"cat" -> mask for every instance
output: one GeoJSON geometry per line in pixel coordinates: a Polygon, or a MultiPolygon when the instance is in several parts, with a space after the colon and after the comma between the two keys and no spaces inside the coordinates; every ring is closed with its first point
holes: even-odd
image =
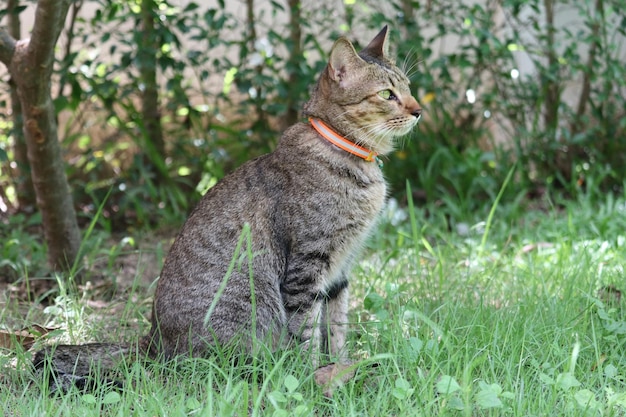
{"type": "MultiPolygon", "coordinates": [[[[347,328],[349,272],[374,225],[385,202],[387,193],[380,157],[392,151],[397,138],[408,134],[418,123],[422,110],[410,91],[407,77],[388,56],[387,44],[388,30],[386,25],[359,54],[348,39],[341,37],[333,45],[328,62],[303,109],[308,121],[298,123],[285,131],[273,152],[248,162],[224,178],[206,193],[187,219],[168,254],[158,281],[153,305],[151,331],[139,341],[139,351],[152,358],[166,360],[182,355],[206,356],[212,345],[236,344],[252,354],[258,342],[276,347],[298,344],[309,353],[313,367],[318,365],[323,354],[343,364],[348,357],[345,347],[347,328]],[[235,249],[241,240],[243,249],[237,255],[235,249]]],[[[38,352],[34,359],[36,369],[50,365],[61,389],[70,384],[85,386],[93,362],[105,368],[134,349],[125,345],[90,344],[79,346],[64,345],[38,352]]]]}

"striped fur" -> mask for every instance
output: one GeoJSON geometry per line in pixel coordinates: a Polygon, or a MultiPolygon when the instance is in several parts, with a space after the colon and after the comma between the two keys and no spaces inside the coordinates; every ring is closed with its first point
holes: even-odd
{"type": "MultiPolygon", "coordinates": [[[[224,179],[208,192],[187,221],[172,248],[164,266],[156,293],[151,338],[167,357],[190,352],[194,355],[203,355],[207,342],[226,344],[234,340],[253,350],[254,341],[278,343],[285,339],[309,345],[315,361],[318,352],[324,351],[335,357],[343,357],[347,319],[349,271],[373,226],[385,201],[386,186],[380,167],[343,151],[326,141],[307,123],[300,123],[286,130],[274,152],[249,162],[224,179]],[[234,271],[206,326],[204,320],[225,275],[244,223],[250,224],[253,257],[252,262],[256,311],[252,311],[249,265],[234,271]]],[[[416,100],[411,96],[406,76],[386,56],[386,27],[359,56],[346,38],[338,39],[331,52],[329,62],[304,109],[306,114],[322,120],[346,138],[384,155],[393,149],[395,138],[408,132],[417,122],[420,110],[416,100]],[[383,99],[378,92],[390,89],[395,99],[383,99]]]]}
{"type": "MultiPolygon", "coordinates": [[[[139,352],[154,358],[171,358],[177,355],[205,356],[213,344],[239,344],[252,354],[258,342],[277,347],[284,343],[301,344],[310,349],[313,364],[318,363],[320,352],[344,361],[347,324],[349,272],[375,223],[386,197],[386,184],[379,166],[344,151],[322,138],[309,123],[297,123],[284,133],[275,151],[245,164],[208,191],[187,220],[170,250],[159,279],[154,300],[151,332],[138,342],[139,352]],[[244,247],[231,274],[227,274],[245,224],[249,225],[251,248],[244,247]]],[[[341,37],[333,46],[328,63],[303,110],[307,116],[318,118],[344,137],[382,155],[392,151],[396,138],[409,132],[417,124],[421,110],[409,90],[408,80],[386,55],[386,26],[359,55],[347,39],[341,37]]],[[[61,346],[37,353],[36,368],[51,362],[62,389],[73,381],[89,385],[77,372],[85,375],[99,356],[103,367],[138,349],[117,345],[94,344],[79,346],[61,346]]]]}

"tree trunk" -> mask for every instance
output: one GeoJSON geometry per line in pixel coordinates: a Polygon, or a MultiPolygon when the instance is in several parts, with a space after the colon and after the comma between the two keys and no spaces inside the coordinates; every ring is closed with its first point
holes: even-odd
{"type": "MultiPolygon", "coordinates": [[[[253,124],[252,129],[259,134],[259,137],[264,147],[268,145],[268,139],[273,136],[264,107],[265,101],[264,92],[261,84],[253,81],[252,86],[256,91],[256,95],[252,100],[255,110],[256,116],[256,120],[253,124]]],[[[256,20],[254,8],[254,0],[246,0],[246,17],[247,31],[246,40],[248,52],[251,53],[256,50],[255,45],[258,38],[255,24],[256,20]]],[[[261,77],[264,67],[264,62],[255,67],[255,72],[261,77]]]]}
{"type": "Polygon", "coordinates": [[[571,125],[572,135],[577,134],[582,131],[584,127],[583,118],[591,93],[591,79],[593,78],[596,66],[596,56],[598,49],[602,48],[599,38],[601,23],[604,24],[604,13],[603,0],[595,0],[594,10],[595,14],[593,22],[591,25],[591,45],[589,50],[586,68],[583,73],[583,78],[581,91],[574,120],[571,125]]]}
{"type": "Polygon", "coordinates": [[[547,32],[546,45],[546,50],[549,70],[553,77],[551,78],[545,77],[543,81],[543,85],[545,96],[545,107],[544,120],[546,131],[548,132],[552,141],[556,136],[556,130],[558,126],[558,112],[560,104],[561,89],[559,75],[558,77],[559,67],[555,41],[555,34],[556,30],[554,22],[554,0],[544,0],[546,19],[545,23],[547,32]]]}
{"type": "Polygon", "coordinates": [[[155,29],[155,5],[154,0],[141,0],[141,31],[140,50],[138,54],[138,65],[140,73],[140,79],[143,85],[143,92],[141,97],[142,105],[143,132],[147,162],[150,166],[156,170],[156,180],[160,182],[168,178],[165,166],[162,162],[165,158],[165,147],[161,122],[161,115],[159,109],[159,97],[157,79],[157,52],[158,44],[155,29]]]}
{"type": "MultiPolygon", "coordinates": [[[[302,55],[302,38],[301,15],[301,4],[300,0],[288,0],[288,5],[290,13],[290,33],[289,38],[291,47],[288,65],[289,76],[288,77],[289,85],[293,86],[297,85],[300,74],[297,68],[304,59],[302,55]]],[[[294,124],[298,121],[299,111],[298,101],[299,97],[299,89],[294,87],[288,89],[287,106],[287,112],[284,121],[283,130],[294,124]]]]}
{"type": "MultiPolygon", "coordinates": [[[[17,200],[20,210],[24,210],[28,212],[34,210],[36,203],[35,193],[31,177],[30,167],[28,162],[27,149],[23,131],[23,118],[20,101],[17,92],[17,88],[12,78],[9,82],[10,88],[11,107],[13,126],[11,133],[13,137],[13,147],[14,161],[16,165],[14,176],[17,200]]],[[[7,24],[10,36],[16,39],[21,39],[21,27],[18,9],[20,5],[18,0],[8,0],[7,4],[8,18],[7,24]]]]}
{"type": "Polygon", "coordinates": [[[71,0],[38,0],[33,28],[30,40],[16,41],[0,28],[0,59],[7,67],[15,85],[22,108],[24,121],[24,132],[37,204],[42,216],[45,238],[48,248],[48,260],[51,267],[57,270],[69,270],[77,258],[81,239],[71,195],[65,172],[65,167],[58,138],[54,107],[51,97],[50,86],[54,60],[54,49],[65,20],[71,0]]]}
{"type": "Polygon", "coordinates": [[[414,7],[413,0],[401,0],[401,5],[403,16],[401,29],[403,33],[403,38],[407,39],[414,34],[410,31],[417,26],[414,16],[414,7]]]}

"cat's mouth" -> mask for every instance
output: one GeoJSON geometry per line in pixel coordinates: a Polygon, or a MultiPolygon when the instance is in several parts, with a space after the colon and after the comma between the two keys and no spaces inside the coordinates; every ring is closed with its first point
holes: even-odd
{"type": "Polygon", "coordinates": [[[421,118],[421,111],[417,116],[404,117],[400,117],[389,121],[392,126],[394,136],[403,136],[411,132],[412,130],[418,123],[421,118]]]}

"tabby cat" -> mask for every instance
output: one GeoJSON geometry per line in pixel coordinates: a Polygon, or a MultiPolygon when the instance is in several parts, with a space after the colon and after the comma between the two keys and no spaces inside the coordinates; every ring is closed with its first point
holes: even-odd
{"type": "MultiPolygon", "coordinates": [[[[253,353],[256,343],[270,343],[277,347],[285,342],[299,344],[309,351],[314,367],[323,352],[339,362],[346,360],[345,344],[348,303],[348,275],[385,202],[386,186],[381,169],[380,156],[391,152],[396,138],[410,132],[420,119],[421,109],[410,93],[408,79],[387,55],[387,30],[386,26],[359,54],[345,37],[338,39],[331,50],[329,61],[303,110],[309,121],[296,124],[285,131],[275,151],[244,164],[208,191],[187,220],[170,250],[159,279],[153,305],[151,331],[139,342],[140,350],[152,358],[167,359],[180,355],[204,356],[212,344],[228,345],[236,342],[253,353]],[[233,268],[229,269],[245,224],[249,231],[251,251],[243,250],[233,268]]],[[[130,348],[123,345],[89,344],[80,346],[62,345],[39,352],[34,359],[36,368],[51,363],[58,384],[83,383],[93,361],[105,368],[127,354],[130,348]]]]}

